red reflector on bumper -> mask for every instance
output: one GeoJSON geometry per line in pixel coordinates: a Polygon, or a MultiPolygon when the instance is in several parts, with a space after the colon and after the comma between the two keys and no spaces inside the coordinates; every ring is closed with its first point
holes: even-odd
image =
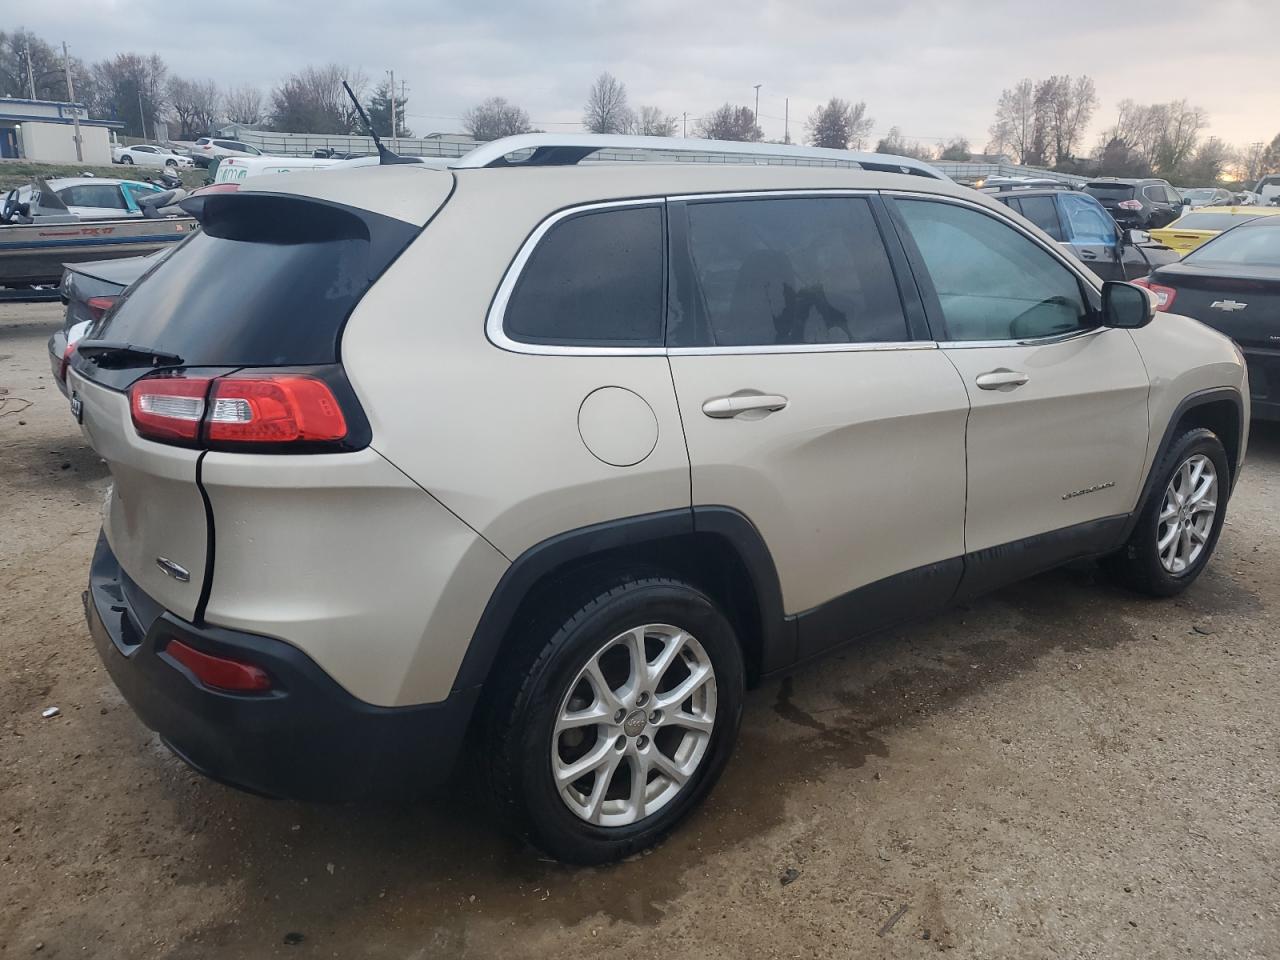
{"type": "Polygon", "coordinates": [[[170,639],[164,650],[170,657],[187,668],[204,684],[212,688],[234,692],[263,692],[271,689],[271,681],[266,672],[257,666],[239,661],[211,655],[195,649],[176,639],[170,639]]]}

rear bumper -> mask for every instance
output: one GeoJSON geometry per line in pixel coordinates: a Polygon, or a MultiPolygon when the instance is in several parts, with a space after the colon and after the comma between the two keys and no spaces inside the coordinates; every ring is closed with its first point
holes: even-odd
{"type": "Polygon", "coordinates": [[[194,625],[159,607],[123,573],[104,536],[99,536],[85,599],[86,618],[98,652],[114,682],[141,720],[187,763],[214,779],[255,793],[307,801],[341,801],[369,797],[419,794],[449,778],[473,711],[479,688],[456,692],[440,703],[406,707],[378,707],[354,698],[298,649],[282,641],[243,632],[194,625]],[[208,653],[252,662],[266,670],[274,683],[271,692],[250,696],[209,689],[165,653],[165,646],[174,638],[208,653]]]}

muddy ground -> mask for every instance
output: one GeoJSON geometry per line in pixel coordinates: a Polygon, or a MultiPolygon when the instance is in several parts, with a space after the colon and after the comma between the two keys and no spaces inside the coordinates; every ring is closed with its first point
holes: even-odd
{"type": "Polygon", "coordinates": [[[1258,426],[1216,559],[1201,580],[1179,601],[1152,602],[1115,590],[1086,565],[1041,577],[940,617],[884,636],[750,695],[738,756],[705,807],[662,848],[611,869],[563,869],[493,832],[467,788],[417,806],[311,807],[246,796],[190,773],[141,726],[114,691],[88,640],[79,603],[108,476],[82,442],[48,370],[44,342],[59,316],[57,305],[0,306],[0,659],[0,956],[46,958],[435,957],[932,957],[1274,958],[1280,955],[1280,749],[1280,660],[1276,647],[1280,593],[1280,430],[1258,426]]]}

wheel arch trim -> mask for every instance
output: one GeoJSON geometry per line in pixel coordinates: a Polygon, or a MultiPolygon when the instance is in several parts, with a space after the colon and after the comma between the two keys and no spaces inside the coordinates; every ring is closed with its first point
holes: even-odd
{"type": "Polygon", "coordinates": [[[568,565],[612,552],[691,537],[715,538],[738,559],[750,580],[760,636],[760,672],[769,673],[794,660],[796,635],[794,619],[785,617],[778,575],[771,554],[759,531],[743,513],[727,506],[701,506],[669,510],[611,520],[558,534],[530,547],[515,559],[495,587],[478,622],[452,687],[456,690],[484,684],[514,625],[523,603],[539,585],[568,565]]]}
{"type": "Polygon", "coordinates": [[[1178,426],[1189,412],[1201,407],[1224,401],[1230,401],[1235,408],[1237,423],[1237,436],[1233,438],[1237,445],[1236,462],[1229,463],[1230,475],[1228,486],[1228,498],[1234,489],[1244,458],[1244,439],[1247,427],[1244,417],[1244,402],[1239,391],[1232,387],[1217,387],[1194,392],[1183,399],[1174,410],[1165,425],[1162,437],[1153,457],[1137,501],[1123,532],[1123,542],[1128,540],[1157,482],[1156,471],[1176,439],[1178,426]]]}

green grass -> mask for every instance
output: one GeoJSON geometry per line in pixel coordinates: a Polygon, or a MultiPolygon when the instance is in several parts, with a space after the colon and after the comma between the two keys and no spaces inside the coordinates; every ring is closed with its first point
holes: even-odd
{"type": "MultiPolygon", "coordinates": [[[[79,164],[54,164],[29,162],[24,160],[2,160],[0,164],[0,191],[6,191],[25,185],[35,176],[47,178],[76,177],[89,173],[99,177],[142,180],[147,176],[156,176],[160,171],[156,168],[112,164],[107,166],[79,164]]],[[[189,189],[202,185],[207,174],[206,170],[199,168],[180,170],[184,186],[189,189]]]]}

